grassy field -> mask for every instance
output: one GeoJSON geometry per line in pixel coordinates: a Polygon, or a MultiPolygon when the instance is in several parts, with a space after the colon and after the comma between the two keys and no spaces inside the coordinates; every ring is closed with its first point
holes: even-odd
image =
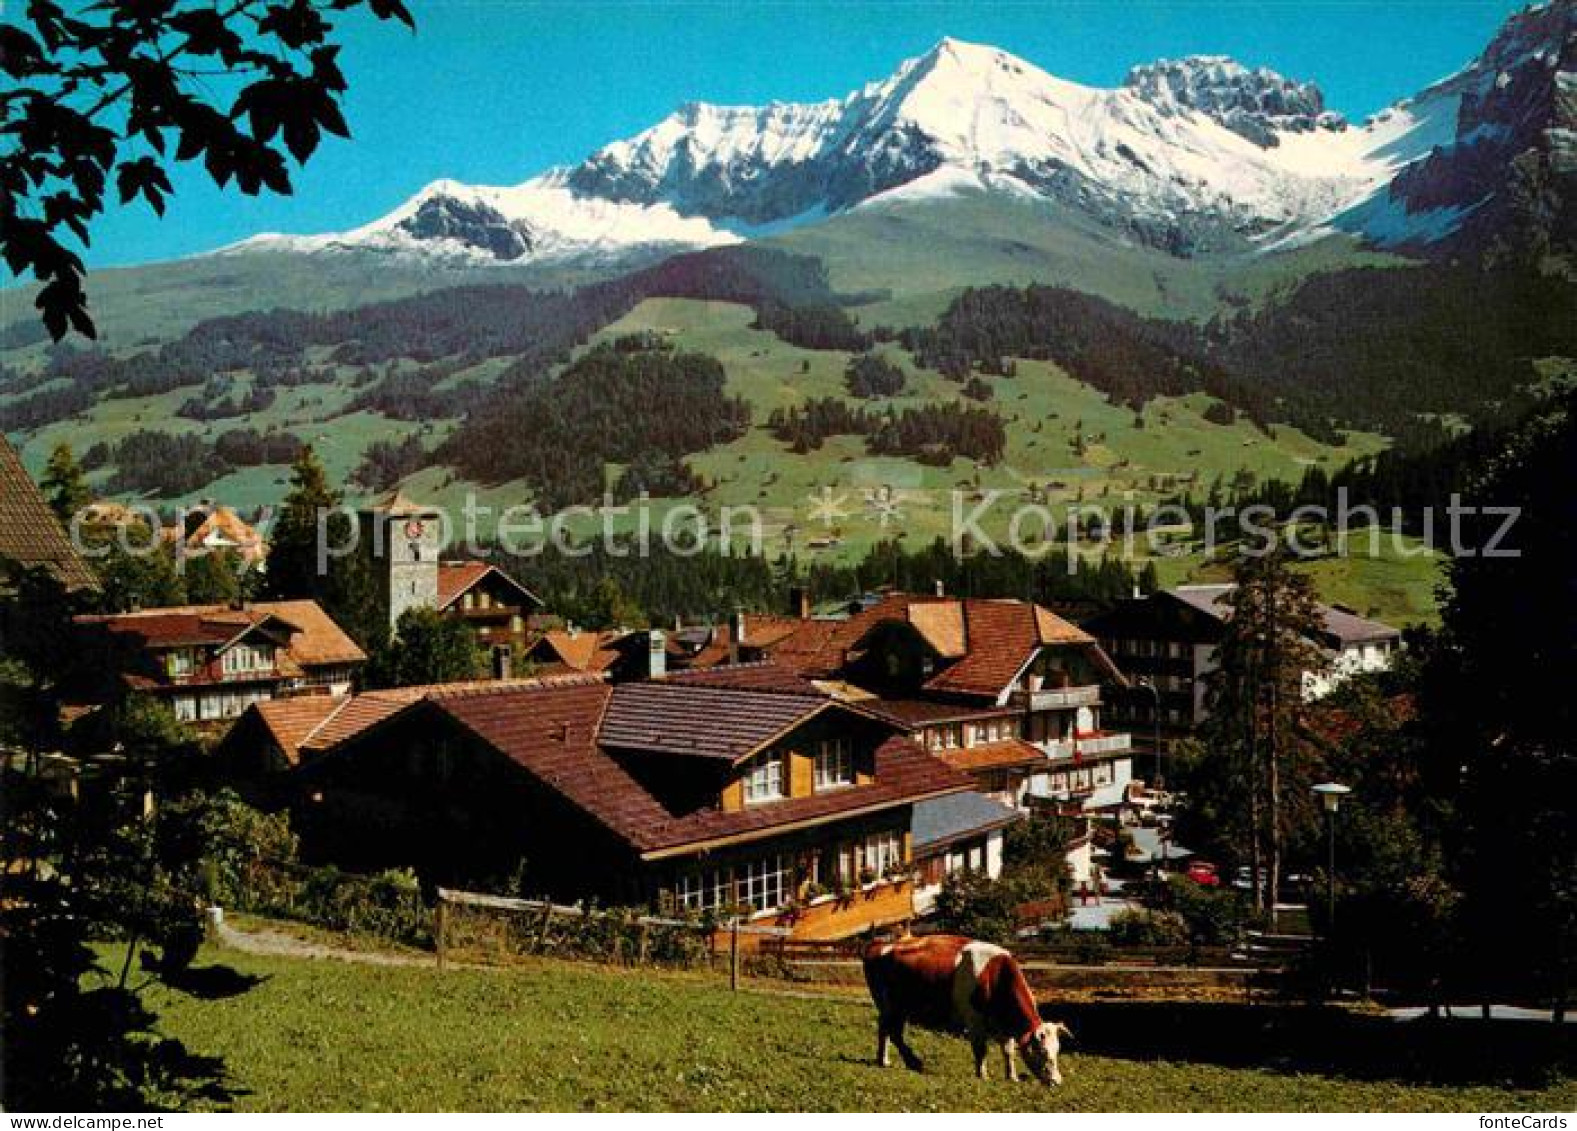
{"type": "MultiPolygon", "coordinates": [[[[1444,555],[1407,536],[1378,531],[1371,546],[1368,529],[1351,531],[1346,556],[1331,553],[1296,563],[1293,568],[1311,577],[1322,600],[1342,604],[1364,615],[1401,627],[1416,624],[1434,625],[1439,622],[1438,589],[1444,579],[1444,555]]],[[[1163,585],[1231,581],[1231,568],[1222,561],[1207,561],[1198,553],[1158,561],[1158,574],[1163,585]]]]}
{"type": "Polygon", "coordinates": [[[234,969],[198,971],[197,983],[232,993],[207,1000],[163,988],[149,994],[165,1034],[181,1039],[193,1055],[222,1057],[233,1105],[241,1110],[491,1109],[816,1109],[1071,1111],[1128,1110],[1569,1110],[1577,1105],[1577,1091],[1569,1081],[1518,1088],[1497,1080],[1479,1057],[1476,1075],[1441,1081],[1402,1063],[1390,1021],[1336,1018],[1334,1024],[1367,1026],[1375,1056],[1359,1062],[1355,1040],[1320,1040],[1330,1053],[1321,1064],[1292,1049],[1298,1042],[1282,1028],[1307,1024],[1313,1011],[1194,1007],[1155,1007],[1083,1006],[1060,1011],[1083,1038],[1064,1059],[1064,1088],[973,1079],[965,1042],[922,1031],[913,1042],[929,1068],[924,1076],[872,1066],[873,1026],[868,1004],[857,998],[811,998],[760,983],[734,995],[715,977],[628,971],[550,962],[504,971],[378,967],[207,950],[201,961],[234,969]],[[1172,1034],[1147,1051],[1121,1047],[1134,1033],[1172,1034]]]}
{"type": "MultiPolygon", "coordinates": [[[[308,259],[275,252],[253,252],[207,255],[124,268],[94,267],[87,290],[100,344],[115,349],[142,345],[179,334],[206,318],[284,307],[312,311],[339,309],[402,297],[414,293],[481,282],[513,282],[550,289],[584,281],[594,274],[583,270],[537,267],[450,266],[439,262],[416,266],[392,262],[385,256],[338,255],[308,259]]],[[[0,327],[13,327],[38,350],[45,340],[32,305],[37,284],[0,288],[0,327]]]]}
{"type": "Polygon", "coordinates": [[[1360,249],[1348,237],[1332,237],[1294,250],[1191,258],[1174,256],[1119,237],[1084,216],[1047,201],[1014,200],[1000,195],[964,194],[918,207],[877,203],[765,241],[824,261],[833,286],[843,293],[876,297],[857,311],[867,325],[909,325],[931,320],[966,286],[1037,283],[1068,286],[1155,316],[1203,320],[1229,307],[1258,302],[1269,293],[1313,271],[1352,266],[1400,264],[1399,257],[1360,249]]]}
{"type": "MultiPolygon", "coordinates": [[[[1117,509],[1130,502],[1140,506],[1190,485],[1201,496],[1213,480],[1245,469],[1258,478],[1297,479],[1310,463],[1333,467],[1383,447],[1381,437],[1353,433],[1341,449],[1318,444],[1293,428],[1277,427],[1270,437],[1242,419],[1230,425],[1211,424],[1201,416],[1211,401],[1202,395],[1153,400],[1139,417],[1048,363],[1022,362],[1014,378],[990,378],[992,408],[1004,417],[1009,442],[1003,463],[991,469],[959,458],[948,467],[930,467],[906,458],[869,457],[859,437],[834,437],[809,457],[796,457],[764,427],[771,410],[821,396],[844,396],[843,372],[850,355],[833,351],[805,351],[751,327],[753,312],[736,304],[682,300],[649,300],[603,333],[602,339],[642,330],[658,330],[678,345],[717,357],[726,369],[729,392],[751,403],[755,425],[744,438],[693,457],[690,464],[712,484],[706,503],[758,506],[774,539],[794,525],[801,542],[820,532],[838,536],[837,557],[862,553],[871,543],[901,530],[913,545],[951,532],[953,490],[974,494],[992,490],[1007,492],[980,525],[1004,534],[1014,505],[1032,487],[1044,490],[1054,508],[1080,501],[1117,509]],[[807,528],[808,499],[826,490],[846,496],[850,516],[834,530],[807,528]],[[865,496],[886,490],[904,503],[902,521],[882,524],[865,496]]],[[[898,408],[961,398],[958,385],[913,364],[895,349],[887,355],[910,374],[904,394],[878,402],[898,408]]],[[[776,541],[768,551],[788,548],[788,541],[776,541]]]]}
{"type": "MultiPolygon", "coordinates": [[[[598,340],[654,329],[680,347],[716,356],[726,369],[728,392],[750,402],[754,424],[740,439],[695,455],[688,462],[709,486],[697,500],[656,500],[654,526],[673,508],[698,503],[715,528],[725,508],[734,509],[736,531],[760,514],[763,552],[842,561],[858,560],[876,542],[898,536],[911,548],[953,535],[961,516],[979,514],[978,526],[1001,544],[1025,503],[1045,504],[1055,522],[1065,524],[1069,507],[1094,506],[1111,515],[1186,492],[1202,498],[1213,483],[1236,478],[1295,480],[1316,464],[1330,470],[1384,447],[1383,437],[1353,432],[1342,446],[1327,446],[1288,426],[1263,431],[1242,419],[1222,425],[1204,418],[1212,400],[1202,394],[1152,400],[1138,415],[1046,362],[1021,362],[1014,377],[990,377],[991,408],[1005,420],[1008,441],[1003,461],[989,468],[961,458],[942,468],[901,457],[872,457],[859,436],[831,437],[819,451],[796,457],[766,429],[769,414],[816,397],[843,397],[847,353],[803,350],[751,326],[753,311],[739,304],[655,298],[598,335],[598,340]]],[[[213,436],[239,426],[288,429],[315,444],[332,480],[343,483],[370,442],[418,433],[430,449],[457,425],[453,419],[414,424],[345,409],[356,394],[345,373],[341,382],[283,389],[269,410],[246,417],[199,423],[174,415],[196,386],[149,397],[102,400],[86,412],[25,437],[23,461],[38,475],[53,445],[64,440],[79,449],[144,428],[213,436]]],[[[1312,569],[1326,598],[1405,623],[1434,618],[1435,560],[1392,553],[1379,559],[1331,561],[1312,569]]],[[[501,510],[531,501],[528,483],[477,486],[431,467],[405,485],[410,493],[461,515],[469,493],[487,508],[477,532],[489,538],[501,510]]],[[[169,504],[212,498],[246,509],[277,502],[286,489],[287,467],[270,465],[238,470],[169,504]]],[[[910,377],[904,394],[874,403],[901,408],[962,399],[959,385],[916,366],[897,348],[885,350],[910,377]]],[[[964,200],[950,207],[973,249],[994,247],[981,225],[1001,222],[1000,209],[976,215],[964,200]]],[[[1168,582],[1192,577],[1209,567],[1186,545],[1157,560],[1168,582]]],[[[863,214],[815,229],[817,240],[851,239],[843,225],[915,224],[921,219],[863,214]]],[[[1153,272],[1138,251],[1130,282],[1179,298],[1183,283],[1153,272]]],[[[1022,514],[1019,546],[1031,553],[1043,550],[1044,512],[1022,514]]],[[[946,292],[946,280],[910,277],[909,297],[946,292]]],[[[495,377],[505,363],[492,360],[448,381],[495,377]]],[[[601,518],[586,515],[568,525],[576,537],[595,536],[601,518]]],[[[1215,293],[1194,270],[1187,275],[1192,303],[1215,293]]],[[[1023,265],[1028,277],[1044,277],[1049,268],[1040,252],[1023,265]]],[[[835,280],[847,290],[878,280],[857,275],[835,280]]],[[[1277,275],[1266,260],[1254,286],[1270,286],[1277,275]]],[[[1072,229],[1051,225],[1036,229],[1066,242],[1072,229]]],[[[914,232],[892,234],[898,248],[915,246],[914,232]]],[[[1057,245],[1073,265],[1085,253],[1057,245]]],[[[628,516],[611,524],[628,530],[636,521],[628,516]]],[[[861,316],[872,323],[883,312],[868,308],[861,316]]],[[[239,396],[249,379],[234,382],[239,396]]]]}
{"type": "MultiPolygon", "coordinates": [[[[994,394],[991,406],[1007,423],[1008,445],[1003,463],[989,468],[961,459],[942,469],[901,458],[868,456],[859,437],[831,437],[819,452],[796,457],[764,427],[770,412],[817,396],[844,396],[845,353],[799,349],[751,326],[753,312],[735,304],[681,300],[649,300],[603,333],[602,339],[638,331],[659,331],[679,346],[716,356],[726,368],[729,392],[751,402],[755,426],[741,439],[691,458],[690,464],[712,485],[702,501],[714,513],[726,506],[753,506],[763,515],[769,555],[786,550],[844,560],[863,555],[874,542],[900,534],[911,548],[952,534],[955,496],[964,514],[994,498],[979,525],[995,539],[1004,540],[1015,511],[1034,489],[1060,519],[1071,505],[1095,505],[1109,512],[1150,505],[1183,489],[1202,497],[1212,482],[1246,472],[1256,478],[1295,481],[1310,464],[1333,469],[1385,446],[1381,437],[1353,432],[1342,447],[1324,446],[1293,428],[1278,425],[1270,436],[1243,419],[1224,426],[1204,419],[1212,400],[1202,394],[1153,400],[1138,416],[1049,363],[1021,362],[1016,376],[987,378],[994,394]],[[846,515],[834,522],[818,521],[810,502],[826,493],[842,502],[846,515]],[[885,522],[874,501],[886,493],[897,500],[900,513],[885,522]],[[836,537],[836,545],[816,547],[812,539],[836,537]]],[[[1400,624],[1434,620],[1438,558],[1409,552],[1386,537],[1372,558],[1363,542],[1354,557],[1323,559],[1308,566],[1324,598],[1400,624]]],[[[889,402],[898,407],[960,398],[959,387],[894,350],[887,355],[909,373],[908,389],[889,402]]],[[[1156,560],[1166,583],[1215,579],[1210,565],[1196,552],[1156,560]]],[[[1039,525],[1032,518],[1022,528],[1030,542],[1039,525]]]]}

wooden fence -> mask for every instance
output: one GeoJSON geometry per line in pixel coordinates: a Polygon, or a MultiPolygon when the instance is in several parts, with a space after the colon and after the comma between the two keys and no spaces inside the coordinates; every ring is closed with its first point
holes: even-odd
{"type": "MultiPolygon", "coordinates": [[[[859,984],[859,956],[869,936],[832,941],[794,937],[789,927],[756,925],[744,920],[686,919],[645,914],[635,909],[576,906],[439,888],[431,930],[439,967],[456,962],[490,964],[538,954],[628,966],[684,968],[726,972],[733,989],[747,970],[805,981],[859,984]]],[[[1114,946],[1093,934],[1064,940],[1019,942],[1011,948],[1036,985],[1043,988],[1098,985],[1110,988],[1191,985],[1240,988],[1245,992],[1280,986],[1305,952],[1306,939],[1252,933],[1239,946],[1114,946]]]]}
{"type": "MultiPolygon", "coordinates": [[[[1241,946],[1156,946],[1114,945],[1093,936],[1087,939],[1054,942],[1020,941],[1009,948],[1020,962],[1060,966],[1181,967],[1261,970],[1286,965],[1303,954],[1307,940],[1292,937],[1250,934],[1241,946]]],[[[864,939],[821,941],[786,938],[773,941],[762,949],[788,961],[817,962],[849,961],[859,958],[864,939]]]]}
{"type": "Polygon", "coordinates": [[[626,909],[601,909],[438,888],[433,931],[437,965],[456,960],[498,961],[522,955],[545,954],[640,966],[716,967],[726,959],[731,985],[737,989],[744,955],[787,940],[789,928],[757,926],[735,919],[718,922],[647,915],[626,909]]]}

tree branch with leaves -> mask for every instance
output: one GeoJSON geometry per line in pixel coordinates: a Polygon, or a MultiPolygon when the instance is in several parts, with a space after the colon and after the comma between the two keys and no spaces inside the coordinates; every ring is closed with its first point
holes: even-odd
{"type": "Polygon", "coordinates": [[[111,184],[121,205],[140,199],[162,216],[173,189],[167,172],[173,162],[200,161],[215,184],[255,196],[265,190],[287,196],[292,190],[287,154],[300,166],[314,154],[324,133],[350,137],[340,103],[347,88],[333,40],[335,16],[363,7],[379,20],[397,20],[415,29],[403,0],[230,0],[204,3],[179,0],[106,0],[69,10],[50,0],[30,0],[19,22],[0,24],[0,71],[7,79],[0,97],[0,251],[10,272],[43,283],[35,301],[49,334],[58,341],[70,330],[95,338],[84,282],[86,267],[71,243],[90,246],[92,222],[104,212],[111,184]]]}

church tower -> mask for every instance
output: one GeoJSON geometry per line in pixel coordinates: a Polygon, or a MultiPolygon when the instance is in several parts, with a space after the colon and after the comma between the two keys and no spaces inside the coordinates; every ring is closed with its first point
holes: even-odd
{"type": "Polygon", "coordinates": [[[410,608],[436,608],[438,604],[438,577],[443,535],[442,516],[438,509],[413,502],[396,489],[370,504],[360,512],[362,546],[368,554],[389,628],[393,631],[401,615],[410,608]]]}

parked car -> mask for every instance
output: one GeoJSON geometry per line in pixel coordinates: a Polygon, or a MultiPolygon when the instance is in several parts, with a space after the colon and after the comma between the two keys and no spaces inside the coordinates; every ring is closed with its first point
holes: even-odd
{"type": "Polygon", "coordinates": [[[1254,870],[1248,864],[1237,867],[1232,883],[1233,888],[1244,891],[1251,891],[1254,887],[1254,870]]]}
{"type": "MultiPolygon", "coordinates": [[[[1312,884],[1312,877],[1305,873],[1294,872],[1283,875],[1281,882],[1281,893],[1283,897],[1294,896],[1302,898],[1307,896],[1312,884]]],[[[1251,866],[1245,865],[1237,867],[1231,883],[1232,888],[1249,893],[1254,887],[1254,871],[1251,866]]],[[[1259,875],[1262,883],[1268,881],[1268,872],[1261,868],[1259,875]]]]}
{"type": "Polygon", "coordinates": [[[1202,886],[1211,887],[1220,887],[1221,881],[1217,867],[1214,863],[1203,861],[1193,861],[1189,865],[1185,873],[1189,879],[1202,886]]]}

